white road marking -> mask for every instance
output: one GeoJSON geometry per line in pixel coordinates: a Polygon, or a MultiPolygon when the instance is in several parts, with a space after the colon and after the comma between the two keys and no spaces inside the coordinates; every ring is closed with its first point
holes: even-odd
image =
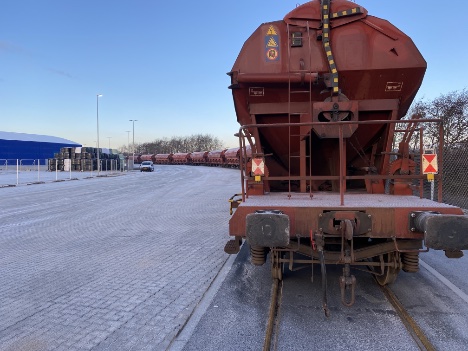
{"type": "Polygon", "coordinates": [[[446,278],[429,265],[420,259],[419,261],[421,266],[423,267],[432,274],[445,285],[457,295],[467,303],[468,303],[468,295],[466,294],[457,287],[446,278]]]}

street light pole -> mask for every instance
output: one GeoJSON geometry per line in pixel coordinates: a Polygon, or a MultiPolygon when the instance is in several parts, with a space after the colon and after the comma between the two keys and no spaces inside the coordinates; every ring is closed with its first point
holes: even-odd
{"type": "Polygon", "coordinates": [[[129,154],[130,147],[129,142],[129,135],[131,131],[124,131],[127,132],[127,156],[126,163],[127,173],[129,170],[130,159],[129,154]]]}
{"type": "Polygon", "coordinates": [[[99,97],[102,97],[102,94],[98,94],[96,95],[97,109],[97,166],[98,176],[100,173],[100,158],[99,139],[99,97]]]}
{"type": "Polygon", "coordinates": [[[110,151],[111,147],[111,143],[110,139],[113,137],[106,137],[109,139],[109,153],[110,151]]]}
{"type": "Polygon", "coordinates": [[[127,133],[128,140],[127,144],[128,150],[129,148],[129,133],[132,131],[126,131],[127,133]]]}
{"type": "Polygon", "coordinates": [[[132,122],[133,126],[133,134],[132,151],[132,167],[133,167],[135,151],[135,140],[134,135],[135,137],[134,128],[134,123],[139,120],[128,120],[132,122]]]}

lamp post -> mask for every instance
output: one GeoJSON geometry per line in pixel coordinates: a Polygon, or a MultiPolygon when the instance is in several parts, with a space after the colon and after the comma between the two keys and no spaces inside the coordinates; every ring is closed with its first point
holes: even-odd
{"type": "Polygon", "coordinates": [[[134,123],[139,120],[128,120],[132,122],[133,126],[133,133],[132,150],[132,169],[133,167],[134,162],[135,146],[134,129],[134,123]]]}
{"type": "Polygon", "coordinates": [[[99,139],[99,97],[102,97],[102,94],[98,94],[96,95],[97,109],[97,166],[98,176],[100,173],[100,158],[99,139]]]}
{"type": "Polygon", "coordinates": [[[128,137],[127,146],[129,150],[129,133],[132,131],[124,131],[127,132],[127,139],[128,137]]]}
{"type": "Polygon", "coordinates": [[[111,147],[111,143],[110,139],[113,137],[106,137],[109,139],[109,153],[110,151],[111,147]]]}
{"type": "Polygon", "coordinates": [[[130,145],[129,144],[129,133],[132,131],[124,131],[127,132],[127,154],[126,163],[127,173],[129,170],[129,166],[130,162],[128,161],[130,161],[129,156],[130,145]]]}

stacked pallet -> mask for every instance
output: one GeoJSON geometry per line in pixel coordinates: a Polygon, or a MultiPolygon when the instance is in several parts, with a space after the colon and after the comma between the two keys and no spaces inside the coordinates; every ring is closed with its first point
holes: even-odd
{"type": "MultiPolygon", "coordinates": [[[[87,147],[62,147],[59,153],[55,153],[53,158],[49,159],[49,170],[52,171],[97,171],[97,148],[87,147]]],[[[117,150],[100,148],[99,156],[101,165],[101,170],[120,170],[123,163],[123,155],[119,154],[117,150]]]]}

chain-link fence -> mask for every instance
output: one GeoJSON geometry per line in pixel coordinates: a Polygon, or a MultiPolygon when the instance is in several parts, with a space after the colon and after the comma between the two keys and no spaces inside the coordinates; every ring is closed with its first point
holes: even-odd
{"type": "MultiPolygon", "coordinates": [[[[430,149],[429,153],[436,153],[438,157],[438,161],[439,171],[442,175],[442,202],[456,206],[466,210],[468,209],[468,179],[466,175],[468,168],[468,142],[450,143],[445,142],[443,150],[439,151],[439,139],[442,134],[446,140],[445,133],[437,131],[438,123],[425,123],[420,125],[414,124],[417,126],[409,136],[408,141],[415,164],[415,174],[421,174],[422,160],[421,152],[425,153],[430,149]],[[425,131],[430,125],[429,138],[425,131]]],[[[439,180],[437,176],[432,182],[425,179],[423,182],[423,197],[430,199],[438,200],[438,196],[439,180]]],[[[398,152],[397,144],[406,138],[397,132],[394,139],[394,150],[397,155],[398,152]]],[[[414,181],[415,189],[414,194],[419,196],[419,190],[415,190],[419,185],[419,181],[414,181]]],[[[397,126],[404,131],[410,128],[403,124],[397,126]]],[[[393,155],[392,160],[397,158],[393,155]]]]}
{"type": "Polygon", "coordinates": [[[458,206],[464,209],[468,209],[468,180],[467,176],[468,166],[468,143],[459,143],[454,146],[445,148],[443,154],[443,171],[442,175],[443,195],[443,202],[458,206]]]}

